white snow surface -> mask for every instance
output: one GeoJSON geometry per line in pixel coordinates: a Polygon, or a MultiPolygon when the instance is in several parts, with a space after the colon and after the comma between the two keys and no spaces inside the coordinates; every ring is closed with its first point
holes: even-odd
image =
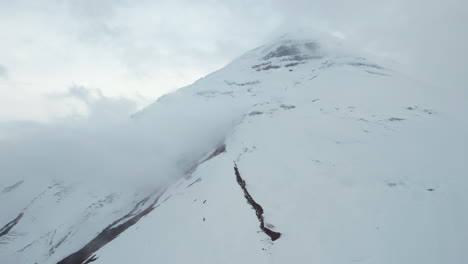
{"type": "MultiPolygon", "coordinates": [[[[132,117],[131,121],[137,129],[148,130],[144,135],[158,137],[168,154],[160,153],[171,166],[181,166],[170,170],[171,177],[157,174],[169,171],[147,168],[126,168],[125,173],[143,173],[144,191],[122,187],[117,191],[94,186],[90,180],[79,183],[45,175],[39,179],[0,176],[0,228],[24,211],[24,215],[6,236],[0,237],[0,263],[55,263],[81,248],[107,226],[130,211],[142,199],[150,195],[153,199],[162,193],[153,211],[97,252],[96,264],[143,263],[365,263],[388,264],[441,263],[462,264],[468,262],[468,200],[467,187],[468,127],[463,113],[457,112],[443,91],[422,84],[399,72],[395,64],[365,58],[344,50],[339,45],[314,39],[283,38],[248,52],[222,69],[162,98],[132,117]],[[266,226],[283,235],[274,242],[259,229],[259,221],[235,179],[234,161],[237,165],[250,194],[263,207],[266,226]],[[224,143],[227,151],[203,162],[210,153],[224,143]],[[166,179],[151,181],[152,176],[166,179]],[[189,168],[201,162],[194,170],[189,168]]],[[[111,158],[105,166],[113,166],[111,158]]]]}

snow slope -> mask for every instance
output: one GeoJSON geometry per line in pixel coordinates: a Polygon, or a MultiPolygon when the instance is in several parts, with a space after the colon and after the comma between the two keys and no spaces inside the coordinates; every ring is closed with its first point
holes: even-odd
{"type": "Polygon", "coordinates": [[[177,158],[176,181],[159,182],[145,192],[121,192],[112,195],[102,191],[97,195],[87,195],[87,186],[44,183],[36,188],[45,191],[40,195],[25,193],[27,182],[3,184],[13,190],[0,194],[1,215],[0,224],[7,223],[23,211],[22,219],[0,241],[0,263],[56,263],[82,248],[108,226],[113,227],[151,207],[151,211],[109,243],[90,252],[95,263],[387,263],[466,263],[468,256],[468,197],[464,187],[468,185],[466,162],[468,152],[467,127],[443,93],[421,84],[398,72],[392,63],[372,61],[350,52],[330,41],[296,38],[283,38],[248,52],[217,72],[162,98],[131,119],[140,130],[156,122],[164,142],[179,142],[171,155],[177,158]],[[32,201],[26,209],[9,207],[7,200],[32,201]],[[43,209],[55,212],[54,218],[36,219],[43,209]],[[265,229],[282,234],[273,241],[265,229]],[[81,208],[70,213],[69,206],[81,208]],[[112,222],[124,216],[120,222],[112,222]],[[260,218],[264,223],[262,232],[260,218]]]}

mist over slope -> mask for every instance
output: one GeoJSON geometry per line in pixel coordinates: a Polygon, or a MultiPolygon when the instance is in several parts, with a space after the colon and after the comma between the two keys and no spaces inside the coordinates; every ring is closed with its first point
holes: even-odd
{"type": "Polygon", "coordinates": [[[243,105],[227,101],[207,102],[205,98],[189,96],[184,99],[184,104],[167,105],[167,101],[178,95],[173,94],[159,100],[155,110],[130,116],[129,110],[135,109],[130,102],[93,95],[86,88],[75,87],[70,89],[70,94],[78,95],[89,107],[89,114],[86,118],[78,116],[73,119],[58,120],[51,123],[13,122],[1,124],[0,155],[0,228],[4,233],[0,232],[0,258],[10,263],[22,263],[27,260],[56,262],[92,238],[107,225],[131,212],[144,210],[151,198],[167,185],[190,171],[196,162],[212,151],[224,138],[240,119],[243,105]],[[64,253],[58,253],[62,248],[64,253]]]}
{"type": "Polygon", "coordinates": [[[299,37],[289,35],[248,52],[217,72],[162,98],[130,118],[101,125],[90,121],[35,127],[30,134],[24,128],[16,128],[15,137],[8,133],[0,143],[2,181],[0,187],[0,224],[0,259],[10,263],[86,263],[87,259],[99,263],[188,263],[316,263],[462,263],[467,257],[468,196],[462,188],[466,185],[467,127],[451,109],[456,109],[436,91],[405,76],[392,63],[370,60],[331,40],[299,37]]]}

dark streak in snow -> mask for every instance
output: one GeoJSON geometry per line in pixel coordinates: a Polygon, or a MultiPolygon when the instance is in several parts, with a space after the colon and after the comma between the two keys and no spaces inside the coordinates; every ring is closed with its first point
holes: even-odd
{"type": "Polygon", "coordinates": [[[198,167],[200,165],[207,161],[208,161],[222,153],[226,152],[226,146],[225,144],[221,144],[217,146],[217,148],[213,151],[214,152],[207,157],[199,162],[195,163],[190,169],[186,171],[186,179],[190,179],[193,173],[198,167]]]}
{"type": "Polygon", "coordinates": [[[186,187],[188,188],[197,183],[201,181],[203,179],[199,178],[193,182],[186,187]]]}
{"type": "Polygon", "coordinates": [[[392,117],[387,120],[389,121],[403,121],[406,119],[394,117],[392,117]]]}
{"type": "Polygon", "coordinates": [[[367,73],[377,75],[389,77],[391,77],[391,75],[387,74],[374,71],[366,70],[365,70],[367,73]]]}
{"type": "Polygon", "coordinates": [[[248,200],[247,201],[252,207],[256,212],[256,215],[260,223],[260,229],[266,234],[274,241],[280,238],[282,233],[276,232],[266,227],[265,226],[264,218],[263,213],[264,212],[262,207],[260,204],[256,203],[248,191],[246,187],[246,182],[242,178],[236,163],[233,164],[235,164],[234,169],[236,177],[236,179],[239,185],[242,189],[244,193],[244,197],[248,200]]]}
{"type": "Polygon", "coordinates": [[[139,202],[129,213],[115,221],[98,234],[94,239],[87,243],[84,247],[61,260],[56,264],[87,264],[96,260],[97,258],[94,254],[95,252],[120,235],[124,231],[135,224],[144,216],[148,214],[155,209],[158,201],[164,192],[161,192],[149,206],[142,210],[137,213],[136,212],[140,206],[144,205],[149,199],[148,197],[139,202]]]}
{"type": "Polygon", "coordinates": [[[84,264],[88,264],[92,262],[93,262],[99,258],[95,256],[97,255],[93,255],[91,256],[86,260],[82,263],[84,264]]]}
{"type": "Polygon", "coordinates": [[[17,217],[8,223],[0,229],[0,237],[1,237],[9,233],[9,232],[20,220],[23,216],[24,214],[22,211],[17,217]]]}
{"type": "Polygon", "coordinates": [[[1,193],[6,193],[10,192],[14,189],[18,187],[25,182],[22,180],[21,180],[10,186],[5,187],[2,191],[1,193]]]}
{"type": "Polygon", "coordinates": [[[217,147],[213,153],[207,158],[203,160],[200,164],[205,162],[217,156],[222,153],[226,152],[226,146],[225,144],[221,144],[221,145],[217,147]]]}

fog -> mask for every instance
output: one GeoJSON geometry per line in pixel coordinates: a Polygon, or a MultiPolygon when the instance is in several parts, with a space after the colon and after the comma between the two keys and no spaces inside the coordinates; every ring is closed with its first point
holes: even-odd
{"type": "Polygon", "coordinates": [[[183,176],[199,160],[214,150],[218,144],[222,143],[224,138],[241,116],[243,110],[228,100],[214,103],[201,98],[181,93],[176,97],[170,94],[163,98],[143,112],[135,114],[135,103],[126,99],[105,97],[99,91],[73,86],[67,93],[54,95],[54,97],[64,98],[81,103],[87,114],[78,114],[49,122],[20,122],[16,121],[0,123],[0,172],[3,184],[12,183],[22,180],[29,181],[50,181],[70,183],[81,183],[98,188],[109,188],[109,191],[126,190],[153,190],[168,182],[183,176]],[[179,103],[172,100],[184,100],[179,103]]]}
{"type": "Polygon", "coordinates": [[[459,97],[466,97],[468,35],[465,28],[468,23],[468,2],[463,0],[395,0],[391,1],[301,0],[281,1],[277,0],[201,1],[178,0],[138,1],[123,0],[113,1],[30,0],[0,1],[0,33],[2,37],[0,46],[0,120],[46,120],[59,116],[67,116],[71,113],[66,102],[47,100],[46,94],[64,92],[73,83],[94,89],[99,89],[107,96],[131,98],[140,109],[166,93],[186,85],[207,74],[222,67],[244,52],[268,41],[273,35],[297,28],[309,28],[341,36],[347,42],[381,56],[400,62],[402,71],[459,97]]]}

